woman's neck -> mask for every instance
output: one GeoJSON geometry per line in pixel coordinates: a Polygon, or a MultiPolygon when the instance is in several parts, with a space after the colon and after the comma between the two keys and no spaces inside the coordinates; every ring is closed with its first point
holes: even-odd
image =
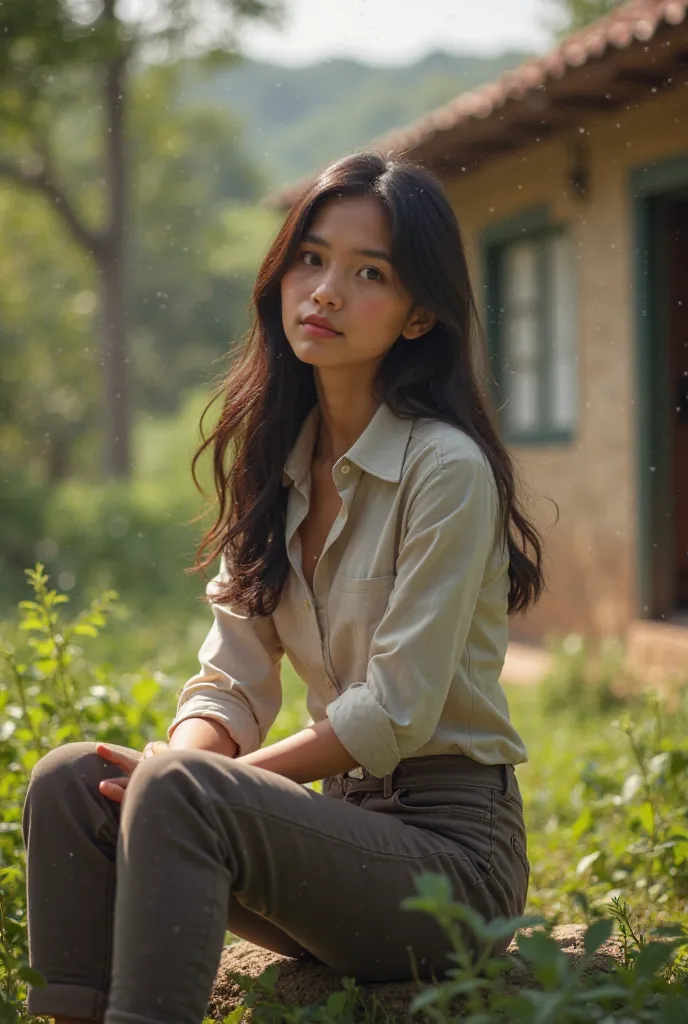
{"type": "Polygon", "coordinates": [[[361,389],[357,391],[342,388],[334,391],[318,387],[318,401],[320,408],[320,428],[314,451],[314,457],[323,462],[333,464],[348,451],[370,423],[379,405],[368,391],[361,389]]]}

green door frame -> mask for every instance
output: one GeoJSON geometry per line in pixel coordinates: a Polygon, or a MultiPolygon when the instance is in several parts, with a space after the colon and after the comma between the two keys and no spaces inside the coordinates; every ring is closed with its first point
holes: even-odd
{"type": "Polygon", "coordinates": [[[667,309],[663,242],[666,211],[671,192],[688,186],[688,152],[633,169],[628,177],[634,230],[632,279],[635,295],[635,358],[638,393],[636,431],[638,507],[637,532],[638,572],[638,615],[642,618],[665,617],[671,610],[671,590],[669,585],[673,555],[673,515],[670,498],[671,464],[669,417],[667,309]]]}

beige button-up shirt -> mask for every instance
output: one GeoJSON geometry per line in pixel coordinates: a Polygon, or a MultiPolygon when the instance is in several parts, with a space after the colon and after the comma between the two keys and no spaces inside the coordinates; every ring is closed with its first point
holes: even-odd
{"type": "MultiPolygon", "coordinates": [[[[506,698],[499,681],[507,646],[508,555],[500,537],[497,493],[490,467],[477,444],[456,426],[429,419],[401,420],[383,403],[361,436],[333,467],[333,479],[343,501],[314,572],[312,593],[302,573],[299,526],[308,512],[312,453],[318,429],[319,406],[308,415],[284,468],[284,483],[290,487],[286,517],[286,542],[291,571],[273,616],[251,618],[231,607],[213,604],[214,622],[199,652],[200,671],[185,683],[168,736],[180,720],[197,715],[222,722],[245,755],[261,746],[281,706],[280,662],[285,653],[307,687],[307,707],[314,722],[328,717],[338,738],[358,763],[377,776],[388,775],[403,757],[462,753],[482,763],[520,763],[527,759],[523,743],[510,722],[506,698]]],[[[207,585],[208,596],[227,570],[223,561],[218,576],[207,585]]]]}

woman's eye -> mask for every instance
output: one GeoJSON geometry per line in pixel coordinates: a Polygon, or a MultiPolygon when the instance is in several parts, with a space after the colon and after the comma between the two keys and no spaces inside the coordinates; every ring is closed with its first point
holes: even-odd
{"type": "Polygon", "coordinates": [[[300,254],[301,261],[308,266],[317,266],[321,265],[321,257],[317,253],[310,251],[305,251],[300,254]]]}
{"type": "Polygon", "coordinates": [[[384,276],[381,271],[374,267],[364,267],[359,272],[364,278],[365,280],[374,281],[384,281],[384,276]]]}

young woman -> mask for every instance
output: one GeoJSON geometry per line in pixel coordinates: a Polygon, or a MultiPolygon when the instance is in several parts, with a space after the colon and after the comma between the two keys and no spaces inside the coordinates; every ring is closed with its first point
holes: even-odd
{"type": "Polygon", "coordinates": [[[104,1019],[109,1024],[199,1024],[204,1015],[226,930],[289,956],[310,956],[362,981],[400,979],[443,972],[449,965],[445,935],[429,916],[399,909],[419,872],[442,872],[450,879],[455,897],[490,918],[523,912],[528,881],[525,828],[514,765],[527,759],[499,682],[507,644],[508,616],[537,600],[543,586],[539,537],[518,507],[511,462],[495,430],[478,370],[474,304],[463,246],[453,213],[437,181],[421,168],[360,154],[332,165],[297,200],[265,258],[255,288],[255,324],[245,351],[228,374],[220,422],[199,451],[213,447],[218,518],[199,549],[198,570],[221,554],[220,572],[206,587],[215,620],[199,654],[201,670],[185,684],[167,738],[143,752],[78,742],[55,749],[35,766],[25,808],[31,962],[48,983],[29,992],[29,1011],[67,1021],[104,1019]],[[285,653],[305,683],[313,725],[269,747],[261,746],[281,704],[280,661],[285,653]],[[323,778],[323,793],[303,785],[323,778]]]}

